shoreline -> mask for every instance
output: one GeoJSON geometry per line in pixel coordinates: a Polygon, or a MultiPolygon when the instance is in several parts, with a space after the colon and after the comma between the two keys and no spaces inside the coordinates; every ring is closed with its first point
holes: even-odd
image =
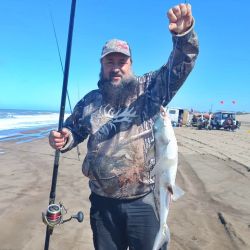
{"type": "Polygon", "coordinates": [[[4,132],[0,131],[0,132],[5,133],[5,136],[2,136],[0,139],[0,143],[3,142],[14,141],[17,143],[22,143],[29,142],[34,140],[41,139],[47,137],[48,137],[50,130],[55,129],[56,129],[56,125],[48,125],[46,126],[36,127],[24,128],[7,130],[3,130],[7,132],[4,132]]]}

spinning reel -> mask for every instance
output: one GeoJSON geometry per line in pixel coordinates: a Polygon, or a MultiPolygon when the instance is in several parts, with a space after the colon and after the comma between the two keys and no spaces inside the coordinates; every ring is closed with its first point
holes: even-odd
{"type": "Polygon", "coordinates": [[[67,212],[66,208],[64,207],[62,203],[59,203],[59,205],[57,204],[50,204],[47,209],[46,213],[43,212],[42,215],[42,219],[45,225],[50,226],[48,227],[52,228],[57,225],[62,224],[71,220],[71,219],[75,219],[79,222],[81,223],[83,220],[84,216],[82,212],[80,211],[75,215],[73,215],[67,219],[63,219],[63,217],[67,212]]]}

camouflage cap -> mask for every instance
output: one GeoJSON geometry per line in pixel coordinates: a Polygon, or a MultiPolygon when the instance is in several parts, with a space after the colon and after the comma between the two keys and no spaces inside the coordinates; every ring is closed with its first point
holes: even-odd
{"type": "Polygon", "coordinates": [[[117,39],[114,39],[107,41],[105,45],[104,45],[102,50],[101,57],[102,58],[111,53],[121,53],[129,57],[131,56],[131,53],[130,48],[127,42],[122,40],[117,39]]]}

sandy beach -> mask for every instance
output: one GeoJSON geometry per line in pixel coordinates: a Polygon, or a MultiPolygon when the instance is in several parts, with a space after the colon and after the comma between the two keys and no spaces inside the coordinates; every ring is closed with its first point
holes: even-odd
{"type": "MultiPolygon", "coordinates": [[[[250,115],[243,115],[236,118],[241,121],[242,125],[240,129],[234,132],[220,130],[199,130],[189,127],[175,128],[176,135],[179,147],[179,167],[176,183],[185,190],[185,194],[182,198],[171,205],[168,223],[171,233],[170,250],[245,250],[250,249],[250,144],[250,115]]],[[[41,213],[47,209],[48,204],[54,158],[54,150],[49,147],[47,138],[43,138],[24,143],[20,143],[16,140],[0,142],[0,188],[1,192],[0,201],[0,250],[40,250],[44,248],[45,228],[41,218],[41,213]]],[[[84,220],[81,224],[73,220],[55,228],[50,243],[50,250],[93,250],[92,235],[89,223],[89,196],[88,179],[81,174],[81,163],[86,153],[86,146],[84,142],[80,147],[80,161],[78,158],[76,149],[61,155],[57,188],[57,202],[62,202],[67,209],[67,218],[81,210],[84,214],[84,220]]]]}

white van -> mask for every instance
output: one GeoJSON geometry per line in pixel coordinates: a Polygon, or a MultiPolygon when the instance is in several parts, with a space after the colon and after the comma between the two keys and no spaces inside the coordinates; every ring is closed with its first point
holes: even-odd
{"type": "Polygon", "coordinates": [[[189,111],[187,109],[175,108],[168,108],[167,111],[172,122],[173,127],[174,126],[178,126],[187,125],[190,123],[189,111]]]}

